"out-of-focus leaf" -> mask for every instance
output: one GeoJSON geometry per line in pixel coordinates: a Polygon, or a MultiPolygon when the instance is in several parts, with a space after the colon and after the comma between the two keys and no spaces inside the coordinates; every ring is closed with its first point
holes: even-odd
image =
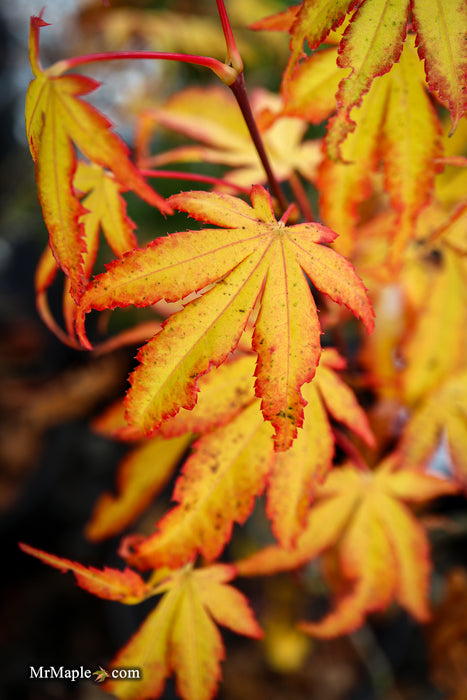
{"type": "MultiPolygon", "coordinates": [[[[232,168],[225,174],[225,179],[239,185],[248,187],[266,182],[266,176],[239,108],[232,94],[221,87],[214,86],[210,88],[187,88],[171,97],[167,102],[159,107],[146,109],[140,117],[137,141],[140,167],[159,167],[172,162],[202,161],[223,164],[232,168]],[[204,145],[187,145],[151,156],[149,146],[156,126],[163,126],[194,139],[204,145]]],[[[251,103],[275,176],[280,180],[286,180],[295,169],[306,178],[313,179],[321,157],[319,143],[315,141],[302,141],[308,125],[304,118],[281,116],[281,100],[274,95],[261,90],[252,91],[251,103]]]]}
{"type": "Polygon", "coordinates": [[[86,526],[85,533],[90,541],[99,541],[120,532],[130,525],[150,504],[168,482],[191,440],[191,434],[167,439],[156,437],[145,441],[120,462],[117,475],[117,495],[107,492],[102,493],[95,504],[91,517],[86,526]]]}
{"type": "Polygon", "coordinates": [[[331,547],[336,548],[340,575],[349,591],[338,599],[335,609],[320,622],[302,622],[300,628],[313,636],[331,637],[350,632],[362,624],[367,613],[385,608],[394,598],[417,619],[423,621],[428,618],[428,591],[430,570],[428,542],[423,528],[407,509],[404,502],[422,502],[438,496],[455,493],[458,488],[454,482],[440,479],[419,472],[395,470],[398,461],[394,456],[386,459],[375,472],[362,472],[348,466],[332,471],[325,483],[316,490],[316,501],[310,513],[306,529],[299,538],[295,550],[286,550],[276,546],[267,548],[236,564],[239,575],[265,575],[302,566],[331,547]]]}
{"type": "Polygon", "coordinates": [[[112,661],[112,667],[144,667],[144,672],[141,680],[109,680],[104,687],[121,700],[136,700],[140,698],[158,697],[163,691],[167,678],[175,672],[178,695],[185,700],[209,700],[214,697],[220,677],[220,663],[224,658],[225,652],[221,637],[214,621],[229,628],[237,633],[259,639],[262,633],[243,595],[227,583],[234,577],[234,567],[217,565],[194,571],[188,567],[171,573],[155,592],[165,593],[158,605],[127,644],[112,661]]]}
{"type": "Polygon", "coordinates": [[[123,571],[106,567],[102,570],[91,567],[86,567],[80,564],[48,553],[22,543],[19,547],[26,553],[36,557],[45,563],[58,569],[63,572],[70,571],[74,573],[78,585],[94,595],[105,599],[117,601],[127,604],[137,604],[146,598],[149,591],[148,586],[139,574],[127,568],[123,571]]]}
{"type": "Polygon", "coordinates": [[[420,403],[405,428],[400,445],[403,461],[409,468],[420,468],[427,465],[428,461],[436,451],[442,441],[446,448],[445,458],[448,462],[448,469],[452,469],[456,478],[467,488],[467,456],[465,447],[467,438],[467,371],[450,373],[447,379],[426,396],[420,403]]]}

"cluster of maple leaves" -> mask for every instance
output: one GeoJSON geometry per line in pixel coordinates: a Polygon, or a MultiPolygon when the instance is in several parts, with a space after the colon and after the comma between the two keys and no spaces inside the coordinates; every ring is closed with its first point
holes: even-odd
{"type": "MultiPolygon", "coordinates": [[[[154,534],[126,536],[119,551],[131,568],[95,570],[22,544],[24,550],[63,571],[73,571],[78,584],[96,595],[132,605],[155,595],[163,596],[144,624],[112,662],[117,666],[144,666],[142,682],[107,681],[105,687],[121,699],[157,697],[173,671],[181,698],[201,700],[216,694],[224,648],[215,622],[255,639],[263,635],[245,598],[228,583],[236,576],[257,576],[299,568],[318,557],[337,561],[328,583],[337,596],[334,609],[321,621],[299,623],[303,632],[327,638],[355,630],[372,611],[384,609],[395,599],[420,622],[429,619],[430,552],[426,530],[407,506],[459,491],[467,486],[467,372],[466,357],[467,239],[466,160],[462,155],[467,146],[467,9],[463,0],[306,1],[256,23],[254,29],[290,33],[290,55],[278,96],[257,89],[250,103],[276,179],[289,186],[296,202],[284,209],[271,198],[255,147],[234,98],[225,86],[183,89],[162,104],[146,107],[137,118],[136,164],[106,118],[82,98],[98,87],[94,79],[65,72],[77,64],[64,60],[44,70],[39,61],[40,16],[31,19],[30,56],[34,76],[26,99],[27,131],[50,245],[39,263],[36,280],[37,306],[45,322],[67,345],[92,349],[84,328],[87,313],[130,306],[153,307],[167,318],[140,350],[125,401],[111,407],[95,424],[100,432],[135,444],[119,467],[117,495],[102,494],[86,530],[93,541],[117,534],[132,524],[182,466],[173,491],[174,506],[157,524],[154,534]],[[123,196],[129,189],[167,215],[179,210],[210,227],[163,236],[139,249],[123,196]],[[223,164],[227,171],[211,190],[194,190],[163,199],[145,180],[166,164],[191,160],[223,164]],[[260,494],[277,543],[233,564],[215,564],[231,537],[234,523],[244,524],[260,494]],[[152,133],[163,125],[195,142],[161,153],[151,153],[152,133]],[[63,331],[47,305],[47,291],[60,268],[65,276],[63,331]],[[102,231],[117,258],[92,279],[102,231]],[[329,121],[323,140],[304,140],[308,125],[329,121]],[[312,184],[319,194],[319,224],[305,193],[312,184]],[[441,452],[448,475],[429,468],[441,452]],[[365,412],[353,389],[372,395],[365,412]],[[355,328],[350,314],[361,320],[370,336],[355,328]],[[332,470],[337,444],[344,457],[332,470]]],[[[146,325],[129,336],[146,339],[146,325]]]]}

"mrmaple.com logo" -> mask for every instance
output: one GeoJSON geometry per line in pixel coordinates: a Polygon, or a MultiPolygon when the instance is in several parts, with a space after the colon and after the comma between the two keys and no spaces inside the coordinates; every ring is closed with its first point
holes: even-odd
{"type": "Polygon", "coordinates": [[[115,668],[107,671],[100,666],[96,672],[82,666],[78,668],[52,667],[54,666],[47,667],[41,666],[36,668],[30,665],[30,679],[60,679],[74,681],[85,679],[90,679],[93,677],[96,682],[101,683],[108,678],[115,680],[140,680],[142,676],[140,668],[115,668]]]}

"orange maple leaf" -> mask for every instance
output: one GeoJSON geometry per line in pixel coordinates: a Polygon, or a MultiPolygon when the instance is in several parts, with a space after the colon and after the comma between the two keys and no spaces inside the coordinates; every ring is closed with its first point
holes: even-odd
{"type": "Polygon", "coordinates": [[[101,493],[94,507],[91,518],[87,524],[85,531],[86,537],[92,541],[98,541],[119,533],[132,523],[150,504],[168,483],[177,465],[186,451],[191,440],[191,435],[185,435],[167,439],[160,436],[145,440],[127,455],[119,464],[117,475],[117,496],[110,492],[101,493]]]}
{"type": "MultiPolygon", "coordinates": [[[[250,187],[252,182],[262,184],[267,180],[250,135],[233,95],[221,87],[215,86],[208,88],[188,88],[175,94],[165,103],[157,107],[144,109],[139,119],[136,142],[140,167],[159,167],[172,162],[186,162],[195,161],[219,163],[233,168],[224,175],[226,180],[241,186],[250,187]],[[156,126],[163,126],[201,142],[203,145],[187,145],[151,156],[148,149],[156,126]]],[[[283,111],[280,97],[264,90],[252,91],[250,102],[275,176],[281,181],[289,178],[295,170],[309,180],[314,178],[317,165],[321,158],[319,141],[302,141],[308,126],[302,115],[287,116],[283,111]]]]}
{"type": "Polygon", "coordinates": [[[424,529],[406,507],[405,501],[418,503],[443,495],[455,493],[459,488],[455,483],[414,471],[397,470],[397,457],[391,456],[382,462],[376,472],[362,472],[349,466],[334,470],[316,491],[316,500],[310,512],[308,523],[294,550],[286,550],[276,546],[269,547],[238,563],[237,570],[240,575],[265,575],[299,567],[331,548],[337,553],[340,575],[347,582],[352,584],[351,592],[338,597],[336,608],[321,621],[300,623],[301,628],[308,633],[320,637],[331,637],[350,632],[362,624],[367,613],[386,608],[394,598],[418,620],[424,621],[429,617],[428,594],[430,569],[428,541],[424,529]]]}
{"type": "Polygon", "coordinates": [[[203,434],[215,429],[233,419],[243,408],[254,400],[254,355],[248,355],[224,364],[212,372],[201,377],[199,384],[200,392],[198,401],[192,411],[181,409],[177,415],[164,422],[154,437],[147,438],[127,423],[124,417],[124,402],[120,401],[109,408],[93,422],[93,428],[102,435],[116,439],[138,442],[136,446],[119,464],[116,480],[118,495],[104,492],[95,504],[91,518],[86,527],[86,536],[95,542],[120,532],[138,517],[169,480],[192,439],[194,434],[203,434]]]}
{"type": "Polygon", "coordinates": [[[465,34],[467,30],[467,8],[463,0],[439,0],[433,5],[420,0],[407,0],[395,3],[387,0],[368,0],[358,3],[353,0],[327,0],[317,3],[312,0],[304,0],[290,28],[291,40],[291,63],[295,64],[301,59],[304,40],[313,49],[317,48],[332,29],[337,29],[345,19],[357,6],[343,35],[339,48],[338,65],[342,68],[350,68],[352,73],[341,80],[337,94],[337,100],[339,111],[332,124],[332,140],[335,154],[355,125],[350,116],[351,110],[359,104],[375,78],[388,72],[399,59],[406,36],[410,11],[420,60],[424,60],[426,77],[430,89],[450,110],[454,129],[467,108],[467,48],[465,44],[465,34]]]}
{"type": "Polygon", "coordinates": [[[86,211],[74,192],[73,179],[77,165],[75,147],[81,151],[90,161],[110,170],[122,187],[131,189],[144,199],[166,213],[172,212],[170,206],[149,186],[130,160],[127,146],[117,135],[110,131],[111,124],[107,118],[80,98],[96,89],[99,84],[93,79],[80,75],[60,75],[67,66],[59,63],[43,71],[39,61],[39,30],[48,24],[40,17],[32,17],[29,44],[30,60],[34,78],[29,86],[26,101],[26,129],[31,152],[36,165],[36,176],[39,200],[42,206],[44,219],[50,234],[50,245],[57,262],[72,282],[72,291],[75,297],[79,295],[86,281],[83,265],[83,258],[86,251],[80,219],[86,211]]]}
{"type": "Polygon", "coordinates": [[[152,596],[163,594],[157,606],[127,644],[112,661],[112,667],[145,667],[140,681],[108,680],[104,687],[122,700],[136,700],[142,697],[157,697],[163,690],[167,678],[175,671],[178,693],[186,700],[209,700],[214,696],[220,677],[220,663],[225,657],[223,642],[215,622],[239,634],[259,639],[263,634],[244,596],[228,583],[235,577],[235,567],[227,565],[215,565],[194,571],[190,565],[176,571],[164,568],[154,572],[148,584],[135,572],[128,568],[123,571],[106,568],[101,571],[47,553],[24,544],[19,544],[23,551],[62,571],[73,571],[78,585],[94,595],[127,604],[135,604],[152,596]]]}
{"type": "MultiPolygon", "coordinates": [[[[220,419],[221,427],[203,435],[193,444],[193,451],[183,466],[172,497],[178,504],[158,522],[156,533],[145,538],[137,535],[126,538],[123,551],[131,564],[143,569],[164,565],[177,567],[201,553],[209,562],[218,556],[231,536],[234,522],[243,524],[250,514],[256,497],[267,487],[267,514],[272,523],[273,531],[283,546],[291,546],[306,526],[306,520],[315,490],[331,467],[334,450],[334,440],[327,412],[371,445],[373,440],[364,412],[358,404],[353,393],[333,370],[343,368],[345,363],[333,349],[325,349],[313,382],[304,386],[303,391],[306,402],[304,424],[291,448],[284,452],[274,453],[271,426],[265,423],[251,386],[249,395],[234,398],[230,422],[220,419]]],[[[195,431],[216,426],[212,417],[210,426],[203,422],[197,424],[197,414],[201,403],[216,413],[215,393],[206,396],[203,388],[198,402],[191,414],[179,415],[163,424],[162,431],[173,422],[178,431],[183,430],[183,420],[188,418],[185,426],[195,431]]],[[[230,369],[238,371],[232,390],[242,386],[241,378],[250,379],[253,357],[249,356],[232,362],[230,369]]],[[[217,380],[216,373],[225,374],[222,367],[213,373],[210,389],[222,388],[222,382],[217,380]]]]}
{"type": "Polygon", "coordinates": [[[371,331],[374,325],[373,312],[364,286],[350,263],[322,243],[329,243],[336,237],[332,231],[316,223],[285,226],[285,216],[278,222],[275,218],[269,193],[260,186],[253,186],[251,194],[252,206],[233,196],[204,192],[181,193],[170,198],[171,205],[199,219],[225,228],[177,233],[155,241],[145,249],[132,252],[112,264],[90,284],[81,303],[76,327],[84,345],[90,347],[84,333],[84,318],[87,311],[128,305],[147,306],[163,298],[172,302],[216,282],[213,287],[166,321],[161,331],[139,352],[140,365],[131,376],[132,387],[126,398],[128,420],[149,434],[182,407],[189,409],[196,405],[196,380],[213,366],[219,366],[237,345],[251,313],[259,298],[260,308],[253,336],[253,347],[258,356],[255,391],[262,400],[263,416],[275,427],[275,448],[282,451],[290,446],[303,422],[303,400],[299,387],[312,379],[320,356],[320,328],[315,304],[303,271],[315,286],[335,301],[346,305],[371,331]]]}
{"type": "Polygon", "coordinates": [[[127,604],[136,604],[145,599],[150,593],[150,589],[140,575],[128,568],[122,571],[106,567],[102,570],[91,567],[86,567],[70,560],[53,555],[20,542],[20,548],[26,553],[36,557],[45,563],[58,569],[63,572],[72,571],[75,576],[78,585],[89,592],[99,597],[127,604]]]}
{"type": "Polygon", "coordinates": [[[112,661],[112,667],[144,667],[144,672],[140,681],[109,680],[104,688],[123,700],[135,700],[139,698],[159,697],[163,690],[167,677],[175,673],[178,694],[185,700],[210,700],[215,694],[220,678],[220,662],[224,659],[225,653],[223,642],[215,622],[227,627],[236,633],[257,639],[262,637],[262,633],[244,596],[228,583],[234,576],[234,568],[227,565],[216,565],[193,571],[189,566],[169,574],[153,591],[164,594],[157,606],[149,615],[141,627],[112,661]]]}
{"type": "MultiPolygon", "coordinates": [[[[110,247],[117,257],[138,245],[134,234],[135,224],[126,214],[126,203],[121,193],[127,190],[111,173],[95,163],[87,163],[81,160],[77,164],[73,180],[75,194],[80,200],[84,212],[79,218],[78,223],[81,232],[82,254],[82,282],[87,283],[91,276],[99,248],[99,235],[101,228],[110,247]]],[[[68,335],[65,335],[54,319],[47,300],[47,291],[55,279],[59,267],[53,255],[51,248],[47,246],[37,266],[35,278],[36,302],[39,313],[47,327],[64,342],[74,347],[79,347],[74,334],[74,328],[76,312],[76,304],[70,293],[70,281],[67,277],[63,295],[63,314],[68,335]]]]}
{"type": "MultiPolygon", "coordinates": [[[[435,160],[441,155],[441,125],[427,93],[421,64],[417,57],[412,36],[407,39],[398,64],[388,73],[374,82],[353,116],[354,129],[340,146],[340,153],[345,162],[335,161],[333,120],[331,120],[327,137],[327,153],[318,172],[321,213],[326,224],[343,235],[338,242],[341,253],[348,254],[352,251],[359,215],[359,208],[374,190],[378,194],[382,191],[383,181],[376,178],[381,164],[384,175],[384,191],[388,193],[397,216],[394,221],[390,258],[394,261],[398,259],[408,240],[415,235],[415,221],[433,196],[435,176],[441,167],[435,160]]],[[[335,118],[340,120],[339,111],[335,118]]]]}

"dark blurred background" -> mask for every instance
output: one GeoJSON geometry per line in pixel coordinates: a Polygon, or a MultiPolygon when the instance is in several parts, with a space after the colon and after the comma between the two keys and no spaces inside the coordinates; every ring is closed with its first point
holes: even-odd
{"type": "MultiPolygon", "coordinates": [[[[95,566],[122,566],[116,553],[117,539],[98,545],[87,542],[82,531],[100,491],[113,488],[114,471],[125,448],[92,433],[88,421],[122,392],[135,351],[134,347],[99,359],[70,349],[58,342],[39,320],[34,301],[34,270],[48,239],[35,192],[33,165],[25,144],[23,108],[25,93],[30,76],[27,59],[28,15],[40,12],[41,2],[5,0],[0,7],[0,519],[3,558],[0,615],[0,700],[97,700],[107,696],[94,681],[69,682],[30,680],[30,667],[96,668],[107,663],[135,630],[153,604],[131,608],[97,599],[75,586],[71,575],[63,575],[19,551],[17,543],[22,541],[55,554],[95,566]]],[[[321,609],[322,597],[318,592],[310,604],[309,579],[295,576],[241,584],[270,633],[268,642],[260,644],[225,634],[227,653],[221,697],[227,700],[435,700],[446,697],[467,698],[434,686],[427,634],[397,609],[373,619],[363,629],[348,638],[319,643],[301,639],[292,630],[294,620],[321,609]]],[[[43,34],[44,56],[49,60],[80,52],[81,44],[93,44],[92,27],[103,11],[102,3],[50,1],[44,17],[55,24],[43,34]]],[[[465,563],[465,537],[436,547],[440,601],[450,595],[444,617],[460,607],[467,611],[467,586],[460,573],[450,588],[441,590],[442,574],[454,566],[465,563]]],[[[456,628],[454,612],[453,633],[437,634],[444,654],[455,647],[460,667],[467,668],[467,631],[456,628]]],[[[214,2],[152,3],[152,8],[213,11],[214,2]]],[[[254,540],[265,523],[260,514],[254,515],[242,536],[254,540]]],[[[50,299],[53,312],[60,314],[61,283],[51,289],[50,299]]],[[[138,2],[126,4],[141,11],[151,3],[138,2]]],[[[176,697],[171,681],[164,698],[176,697]]],[[[257,11],[272,5],[266,2],[253,4],[257,11]]],[[[125,84],[132,84],[131,72],[125,74],[125,84]]],[[[266,74],[264,67],[256,69],[260,78],[266,74]]],[[[269,70],[267,79],[274,84],[269,70]]]]}

